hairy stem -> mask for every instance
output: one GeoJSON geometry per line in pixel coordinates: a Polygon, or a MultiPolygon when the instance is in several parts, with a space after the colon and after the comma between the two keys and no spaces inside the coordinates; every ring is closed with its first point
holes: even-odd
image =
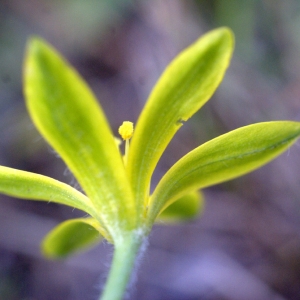
{"type": "Polygon", "coordinates": [[[119,300],[123,299],[127,287],[130,282],[135,264],[137,255],[138,255],[144,238],[135,234],[132,234],[127,238],[115,245],[115,248],[111,268],[109,274],[102,296],[100,296],[99,300],[119,300]]]}

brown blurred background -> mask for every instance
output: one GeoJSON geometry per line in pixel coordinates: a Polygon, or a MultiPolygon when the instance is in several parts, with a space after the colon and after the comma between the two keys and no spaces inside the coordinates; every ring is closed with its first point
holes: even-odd
{"type": "MultiPolygon", "coordinates": [[[[255,122],[284,119],[300,121],[300,0],[256,0],[136,0],[0,0],[0,164],[50,176],[76,186],[75,182],[63,163],[39,135],[26,112],[22,90],[22,63],[26,41],[30,35],[41,35],[62,52],[91,85],[108,117],[115,133],[124,119],[135,122],[153,85],[165,67],[176,54],[209,29],[225,25],[231,27],[236,36],[236,48],[232,63],[221,86],[211,100],[179,131],[160,162],[153,180],[154,184],[177,159],[201,143],[235,128],[255,122]]],[[[155,226],[149,240],[149,246],[137,274],[137,280],[128,299],[155,300],[245,300],[300,299],[300,141],[278,159],[261,169],[239,179],[205,190],[206,202],[202,216],[191,222],[171,226],[162,224],[155,226]]],[[[104,283],[112,253],[110,245],[104,243],[87,252],[63,261],[49,261],[40,255],[39,244],[42,238],[50,229],[63,220],[80,216],[80,212],[60,205],[18,200],[1,195],[0,200],[0,300],[96,300],[104,283]]]]}

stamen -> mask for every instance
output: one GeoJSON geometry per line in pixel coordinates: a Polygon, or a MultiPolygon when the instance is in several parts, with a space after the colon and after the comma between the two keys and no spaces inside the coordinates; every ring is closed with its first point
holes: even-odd
{"type": "Polygon", "coordinates": [[[133,123],[129,121],[124,121],[122,125],[120,126],[118,131],[121,136],[125,142],[125,153],[123,157],[124,162],[125,166],[127,164],[127,160],[129,151],[129,139],[132,137],[134,129],[133,127],[133,123]]]}

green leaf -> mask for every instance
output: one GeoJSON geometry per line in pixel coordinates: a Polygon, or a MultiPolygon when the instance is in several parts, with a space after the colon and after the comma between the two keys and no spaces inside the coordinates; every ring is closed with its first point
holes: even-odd
{"type": "Polygon", "coordinates": [[[93,216],[97,214],[89,198],[70,186],[66,184],[46,176],[24,171],[18,170],[11,168],[0,166],[0,192],[7,195],[20,198],[34,200],[41,200],[49,202],[53,202],[62,204],[77,208],[86,212],[93,216]]]}
{"type": "Polygon", "coordinates": [[[60,224],[47,234],[43,241],[41,245],[42,251],[44,255],[50,258],[64,258],[70,255],[84,250],[95,245],[101,241],[102,237],[99,232],[98,227],[98,223],[95,219],[91,218],[84,219],[82,218],[76,219],[68,220],[60,224]]]}
{"type": "Polygon", "coordinates": [[[220,83],[229,64],[233,48],[233,36],[230,30],[226,28],[221,28],[212,31],[205,35],[177,56],[166,69],[154,88],[138,121],[136,127],[132,140],[128,160],[128,171],[133,189],[136,199],[140,199],[138,205],[139,211],[148,204],[143,202],[148,200],[147,196],[151,177],[155,167],[163,152],[174,135],[184,122],[194,114],[212,95],[220,83]]]}
{"type": "Polygon", "coordinates": [[[152,222],[160,211],[164,206],[190,191],[206,187],[238,177],[262,166],[280,154],[294,143],[300,135],[300,122],[277,121],[254,124],[240,128],[218,137],[200,146],[186,155],[175,164],[163,177],[156,188],[151,198],[151,200],[148,219],[152,222]]]}
{"type": "Polygon", "coordinates": [[[116,146],[113,135],[102,111],[93,94],[87,85],[79,75],[54,49],[39,38],[34,38],[29,41],[25,63],[25,70],[24,74],[26,102],[29,112],[36,126],[49,143],[61,156],[75,176],[99,213],[97,217],[99,221],[107,226],[112,235],[119,236],[117,232],[134,227],[135,221],[135,206],[123,163],[119,150],[116,146]]]}
{"type": "Polygon", "coordinates": [[[198,216],[203,209],[204,200],[203,195],[199,192],[195,191],[181,197],[166,207],[163,207],[158,217],[157,221],[169,222],[174,223],[172,222],[177,222],[189,220],[194,218],[198,216]]]}

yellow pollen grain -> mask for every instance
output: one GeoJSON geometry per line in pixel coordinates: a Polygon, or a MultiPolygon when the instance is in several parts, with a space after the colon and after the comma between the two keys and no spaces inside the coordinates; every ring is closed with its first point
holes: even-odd
{"type": "Polygon", "coordinates": [[[120,126],[118,131],[121,136],[124,139],[122,140],[127,140],[131,138],[133,134],[133,123],[129,121],[124,121],[122,125],[120,126]]]}

